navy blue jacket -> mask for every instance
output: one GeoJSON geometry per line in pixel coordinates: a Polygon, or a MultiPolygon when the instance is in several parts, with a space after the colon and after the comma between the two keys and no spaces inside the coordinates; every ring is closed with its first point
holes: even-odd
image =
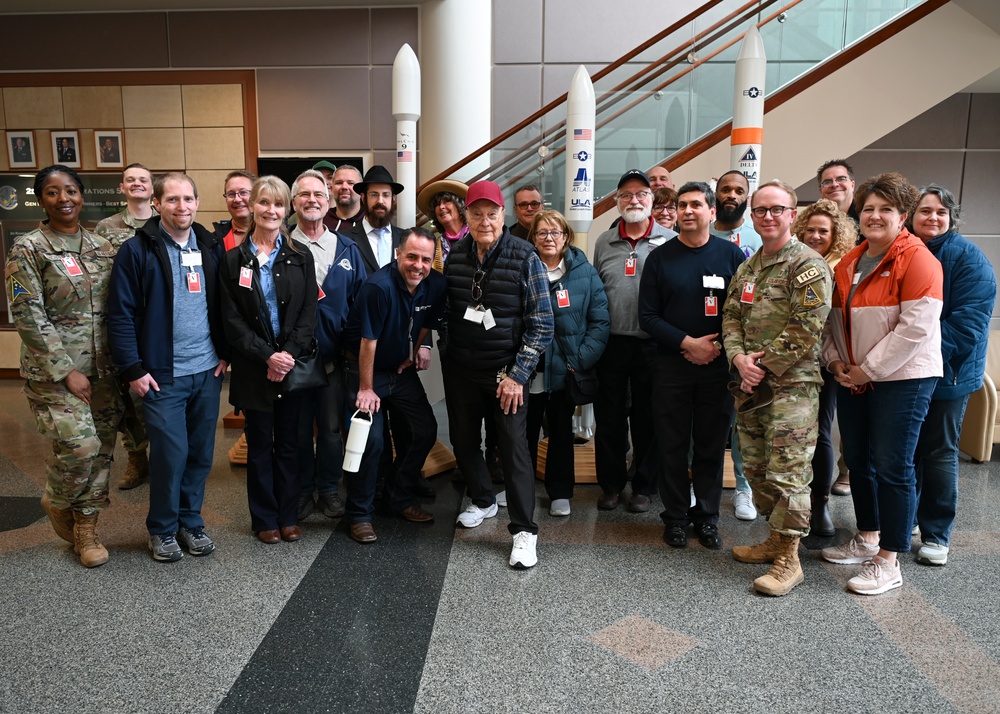
{"type": "Polygon", "coordinates": [[[607,299],[603,283],[597,272],[580,249],[571,245],[564,257],[566,272],[561,279],[550,285],[550,298],[554,320],[554,336],[544,356],[544,388],[548,393],[565,389],[568,363],[573,369],[586,370],[594,367],[604,352],[610,333],[610,319],[607,299]],[[568,290],[569,307],[559,308],[557,294],[560,290],[568,290]]]}
{"type": "Polygon", "coordinates": [[[985,369],[989,328],[997,290],[993,267],[979,248],[960,234],[951,231],[924,243],[942,264],[944,276],[941,322],[941,346],[944,372],[933,394],[934,400],[949,400],[961,398],[981,388],[985,369]]]}
{"type": "MultiPolygon", "coordinates": [[[[149,374],[160,384],[173,384],[173,332],[175,328],[173,317],[173,275],[160,228],[161,217],[154,216],[119,248],[114,264],[109,291],[108,323],[109,341],[116,368],[126,381],[132,381],[149,374]]],[[[202,254],[206,296],[209,312],[210,335],[219,359],[230,361],[230,350],[225,338],[222,322],[218,270],[223,254],[222,246],[215,236],[196,222],[193,227],[199,250],[202,254]]]]}
{"type": "Polygon", "coordinates": [[[343,335],[351,308],[367,278],[367,274],[362,255],[355,242],[343,234],[337,234],[337,255],[321,286],[321,297],[319,297],[315,335],[320,353],[326,361],[339,361],[343,351],[343,335]]]}

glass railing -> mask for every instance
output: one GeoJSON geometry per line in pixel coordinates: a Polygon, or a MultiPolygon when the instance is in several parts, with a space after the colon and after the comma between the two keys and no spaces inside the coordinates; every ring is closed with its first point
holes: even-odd
{"type": "MultiPolygon", "coordinates": [[[[768,96],[926,0],[763,0],[759,2],[722,2],[714,5],[626,62],[593,80],[597,102],[595,141],[595,200],[614,192],[620,174],[633,167],[650,168],[732,119],[735,64],[744,32],[753,21],[761,31],[768,62],[765,92],[768,96]]],[[[466,181],[488,178],[500,184],[509,202],[516,186],[531,182],[540,186],[547,205],[563,210],[565,189],[565,129],[566,107],[564,100],[495,146],[485,149],[467,164],[490,167],[476,174],[462,176],[466,181]]]]}

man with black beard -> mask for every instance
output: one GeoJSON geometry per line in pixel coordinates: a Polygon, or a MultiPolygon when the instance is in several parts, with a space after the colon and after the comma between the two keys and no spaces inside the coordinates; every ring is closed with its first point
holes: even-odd
{"type": "Polygon", "coordinates": [[[403,191],[403,186],[395,182],[386,168],[380,165],[370,167],[362,182],[354,184],[353,191],[361,196],[361,202],[365,209],[365,215],[362,221],[342,233],[358,244],[368,276],[372,274],[392,261],[402,233],[400,229],[391,225],[396,213],[396,196],[403,191]]]}
{"type": "Polygon", "coordinates": [[[756,232],[751,221],[745,218],[749,197],[749,184],[744,174],[736,169],[725,173],[719,178],[716,188],[716,220],[710,231],[712,235],[728,239],[742,249],[747,258],[754,254],[762,245],[761,237],[756,232]]]}

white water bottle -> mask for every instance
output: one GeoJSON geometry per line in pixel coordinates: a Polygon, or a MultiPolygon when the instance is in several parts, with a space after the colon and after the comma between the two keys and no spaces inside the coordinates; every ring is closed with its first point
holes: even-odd
{"type": "Polygon", "coordinates": [[[343,462],[343,470],[354,473],[359,471],[362,459],[367,443],[372,422],[372,413],[358,409],[351,418],[349,433],[345,449],[346,453],[343,462]]]}

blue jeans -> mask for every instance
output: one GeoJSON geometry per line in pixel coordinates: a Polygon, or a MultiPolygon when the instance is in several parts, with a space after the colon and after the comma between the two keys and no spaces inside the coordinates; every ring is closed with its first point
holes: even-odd
{"type": "Polygon", "coordinates": [[[204,526],[201,511],[206,481],[212,466],[223,376],[215,377],[213,368],[197,374],[174,378],[173,384],[161,384],[158,392],[151,390],[143,398],[150,449],[150,505],[146,526],[151,535],[175,534],[180,526],[190,529],[204,526]]]}
{"type": "Polygon", "coordinates": [[[730,454],[734,469],[734,475],[736,483],[735,488],[738,491],[751,492],[751,487],[745,476],[742,454],[740,450],[738,434],[736,429],[735,420],[735,410],[731,419],[730,434],[730,454]]]}
{"type": "Polygon", "coordinates": [[[298,460],[299,492],[301,498],[311,497],[314,491],[320,494],[336,494],[342,473],[343,455],[343,442],[340,429],[344,408],[344,373],[339,367],[329,374],[329,386],[303,391],[298,434],[299,451],[298,460]]]}
{"type": "Polygon", "coordinates": [[[837,401],[838,421],[843,441],[845,460],[850,471],[851,490],[854,503],[858,528],[862,531],[880,531],[880,548],[892,552],[909,552],[910,538],[916,506],[916,481],[914,467],[914,456],[921,427],[926,416],[937,377],[872,383],[863,393],[854,394],[848,389],[838,385],[837,401]]]}
{"type": "Polygon", "coordinates": [[[915,458],[918,496],[917,522],[920,527],[921,539],[924,543],[935,543],[948,546],[955,519],[958,501],[958,443],[969,395],[953,400],[932,400],[925,420],[920,432],[915,458]]]}

